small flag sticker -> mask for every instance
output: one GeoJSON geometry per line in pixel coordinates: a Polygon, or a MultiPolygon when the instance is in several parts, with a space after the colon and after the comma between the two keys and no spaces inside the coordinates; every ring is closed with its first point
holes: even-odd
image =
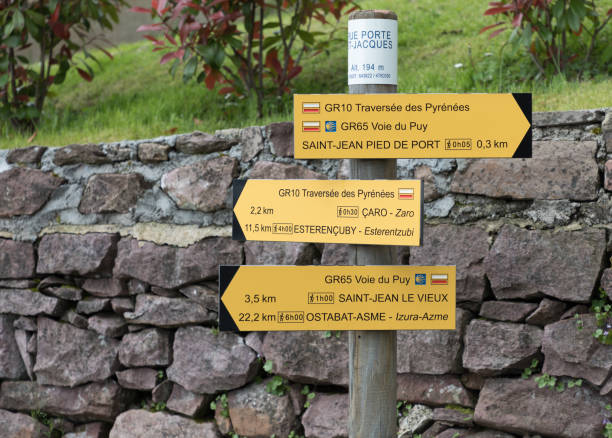
{"type": "Polygon", "coordinates": [[[304,102],[302,105],[302,112],[305,113],[312,114],[316,114],[320,113],[320,103],[318,102],[304,102]]]}
{"type": "Polygon", "coordinates": [[[418,285],[426,285],[426,274],[415,274],[415,284],[418,285]]]}
{"type": "Polygon", "coordinates": [[[336,121],[326,121],[325,124],[325,132],[336,132],[336,121]]]}
{"type": "Polygon", "coordinates": [[[320,132],[320,121],[303,121],[302,124],[302,128],[303,132],[320,132]]]}
{"type": "Polygon", "coordinates": [[[434,285],[448,285],[448,275],[446,274],[432,274],[431,277],[431,284],[434,285]]]}
{"type": "Polygon", "coordinates": [[[410,200],[414,199],[414,189],[410,188],[400,188],[398,191],[398,196],[400,200],[410,200]]]}

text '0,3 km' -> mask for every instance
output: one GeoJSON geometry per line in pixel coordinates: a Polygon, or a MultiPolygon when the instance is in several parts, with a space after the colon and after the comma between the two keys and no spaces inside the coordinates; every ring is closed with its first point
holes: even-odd
{"type": "Polygon", "coordinates": [[[532,107],[531,94],[509,94],[330,94],[294,95],[294,158],[303,159],[348,158],[530,158],[532,152],[531,117],[532,107]]]}
{"type": "Polygon", "coordinates": [[[336,243],[419,246],[421,242],[423,206],[422,180],[269,180],[249,179],[245,180],[234,180],[233,189],[234,204],[233,229],[233,239],[240,240],[336,243]]]}

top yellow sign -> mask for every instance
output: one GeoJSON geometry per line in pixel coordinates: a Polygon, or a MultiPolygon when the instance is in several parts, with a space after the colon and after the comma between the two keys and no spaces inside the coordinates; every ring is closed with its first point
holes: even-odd
{"type": "Polygon", "coordinates": [[[328,94],[294,95],[294,154],[297,159],[359,158],[531,158],[531,94],[516,94],[328,94]]]}

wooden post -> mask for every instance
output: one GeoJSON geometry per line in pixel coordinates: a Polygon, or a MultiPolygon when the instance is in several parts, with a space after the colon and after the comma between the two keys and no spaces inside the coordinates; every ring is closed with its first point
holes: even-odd
{"type": "MultiPolygon", "coordinates": [[[[395,438],[397,434],[396,417],[396,372],[397,368],[396,331],[350,331],[349,336],[349,394],[350,398],[348,430],[350,438],[395,438]]],[[[396,159],[381,160],[373,159],[352,159],[350,163],[350,179],[396,179],[396,159]]],[[[394,265],[394,248],[387,246],[365,245],[354,245],[354,265],[394,265]]],[[[390,93],[397,92],[397,84],[349,84],[349,94],[390,93]]],[[[349,16],[349,20],[376,19],[397,20],[396,14],[390,11],[355,11],[349,16]]],[[[397,45],[397,40],[392,42],[397,45]]]]}

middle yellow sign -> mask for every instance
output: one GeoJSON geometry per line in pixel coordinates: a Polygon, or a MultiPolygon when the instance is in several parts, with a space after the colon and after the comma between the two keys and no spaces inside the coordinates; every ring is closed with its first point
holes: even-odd
{"type": "Polygon", "coordinates": [[[415,246],[421,245],[423,205],[422,180],[268,180],[250,179],[246,180],[234,180],[233,189],[234,204],[233,235],[234,240],[280,241],[415,246]]]}

